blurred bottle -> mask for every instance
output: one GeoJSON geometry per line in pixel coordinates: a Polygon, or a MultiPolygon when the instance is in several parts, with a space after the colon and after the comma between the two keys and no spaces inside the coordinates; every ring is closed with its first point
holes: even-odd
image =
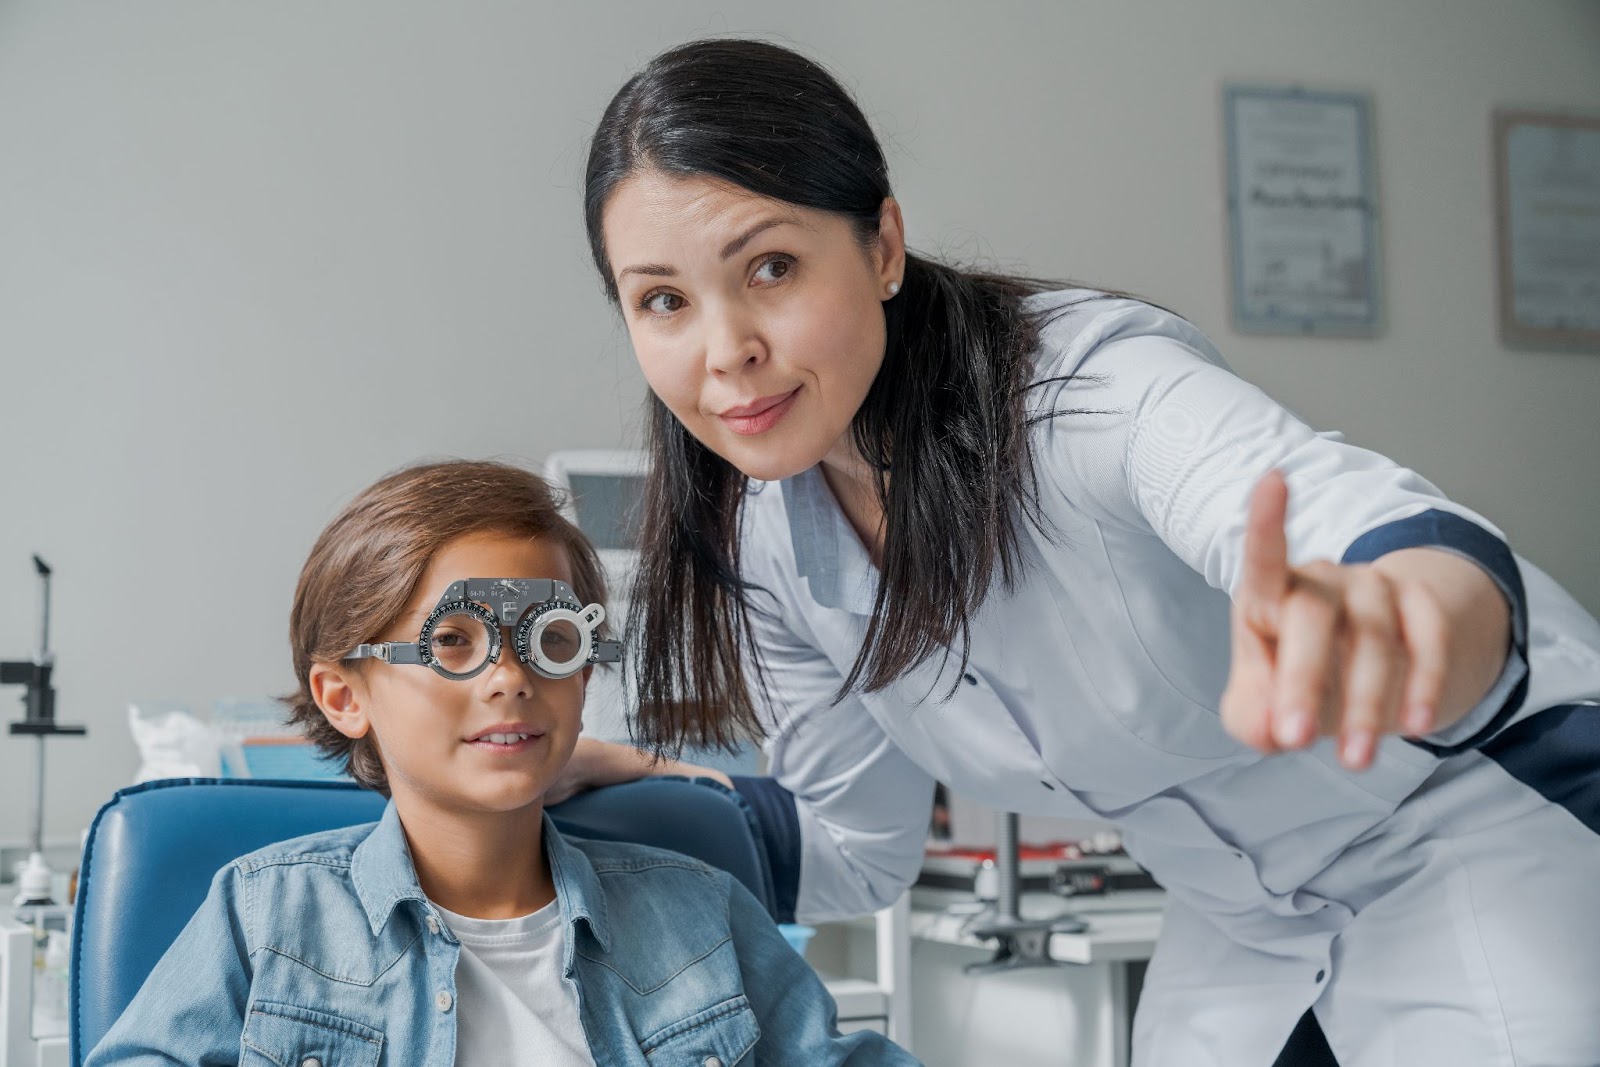
{"type": "Polygon", "coordinates": [[[33,933],[32,1008],[31,1013],[32,1035],[36,1040],[66,1036],[68,1032],[68,1012],[71,909],[60,904],[16,906],[12,911],[18,921],[32,927],[33,933]]]}

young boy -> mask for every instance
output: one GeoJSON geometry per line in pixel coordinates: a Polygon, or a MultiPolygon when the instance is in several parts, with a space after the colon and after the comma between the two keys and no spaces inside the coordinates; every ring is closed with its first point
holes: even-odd
{"type": "Polygon", "coordinates": [[[916,1064],[910,1055],[874,1033],[837,1034],[832,1000],[808,965],[787,945],[760,904],[731,876],[671,852],[563,838],[543,813],[544,796],[574,751],[591,664],[617,657],[618,647],[597,637],[605,591],[595,553],[537,476],[497,463],[441,463],[402,470],[366,490],[322,533],[301,573],[289,627],[299,691],[288,701],[312,741],[390,801],[380,822],[285,841],[236,860],[217,874],[207,899],[86,1064],[254,1064],[293,1067],[538,1064],[551,1065],[916,1064]]]}

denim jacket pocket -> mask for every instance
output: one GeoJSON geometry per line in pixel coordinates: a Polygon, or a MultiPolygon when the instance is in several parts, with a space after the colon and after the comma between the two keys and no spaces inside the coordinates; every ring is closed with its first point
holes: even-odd
{"type": "Polygon", "coordinates": [[[251,1006],[242,1037],[243,1048],[242,1067],[377,1067],[382,1052],[383,1033],[368,1026],[331,1014],[286,1004],[259,1002],[251,1006]]]}
{"type": "Polygon", "coordinates": [[[760,1035],[759,1025],[746,997],[739,995],[696,1013],[678,1022],[662,1028],[639,1043],[651,1067],[703,1067],[716,1061],[724,1067],[734,1067],[754,1046],[760,1035]]]}

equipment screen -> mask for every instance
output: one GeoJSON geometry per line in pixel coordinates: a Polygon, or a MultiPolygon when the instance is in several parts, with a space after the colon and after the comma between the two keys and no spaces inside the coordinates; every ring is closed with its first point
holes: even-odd
{"type": "Polygon", "coordinates": [[[577,517],[577,524],[598,549],[637,551],[639,544],[642,503],[645,480],[643,476],[615,474],[584,474],[573,472],[568,477],[577,517]]]}

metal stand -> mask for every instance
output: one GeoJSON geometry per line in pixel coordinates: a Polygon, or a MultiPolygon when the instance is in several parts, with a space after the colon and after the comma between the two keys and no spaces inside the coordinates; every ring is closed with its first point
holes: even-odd
{"type": "Polygon", "coordinates": [[[48,871],[43,862],[43,840],[45,777],[45,739],[52,736],[84,736],[86,727],[64,725],[54,722],[55,692],[51,684],[54,657],[49,648],[50,584],[51,569],[39,556],[33,555],[33,562],[42,584],[42,611],[39,652],[30,660],[0,661],[0,684],[26,686],[24,721],[10,723],[10,735],[30,735],[35,737],[37,748],[36,776],[30,858],[18,904],[51,903],[48,896],[48,871]],[[41,871],[45,888],[40,892],[41,871]]]}
{"type": "Polygon", "coordinates": [[[968,932],[981,939],[998,941],[996,953],[992,959],[967,965],[963,970],[969,974],[985,974],[1032,967],[1052,967],[1065,965],[1049,956],[1050,937],[1055,931],[1074,932],[1084,929],[1081,922],[1069,916],[1061,916],[1051,919],[1025,920],[1020,915],[1021,880],[1018,840],[1019,815],[1007,812],[998,815],[996,858],[998,889],[995,913],[992,917],[969,925],[968,932]]]}

